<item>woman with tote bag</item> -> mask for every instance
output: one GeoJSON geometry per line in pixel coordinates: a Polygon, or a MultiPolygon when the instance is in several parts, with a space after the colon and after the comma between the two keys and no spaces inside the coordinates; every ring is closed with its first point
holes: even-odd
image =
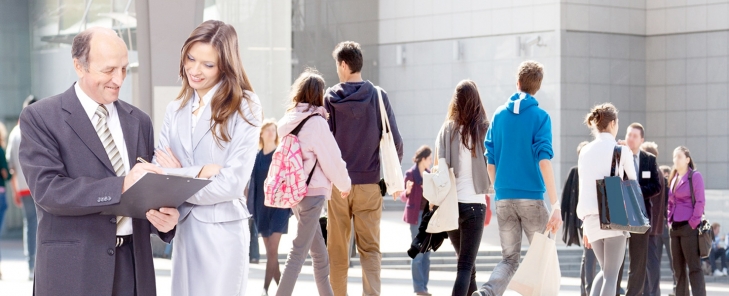
{"type": "Polygon", "coordinates": [[[445,159],[448,168],[452,168],[455,174],[455,184],[450,184],[457,187],[458,209],[458,229],[449,231],[448,235],[454,247],[458,258],[457,269],[457,275],[453,289],[452,296],[459,296],[471,295],[477,289],[475,275],[475,262],[483,231],[486,212],[485,195],[490,185],[487,172],[487,168],[483,144],[489,123],[475,83],[470,80],[463,80],[457,85],[449,106],[447,117],[437,137],[436,150],[438,159],[445,159]]]}
{"type": "MultiPolygon", "coordinates": [[[[577,215],[583,222],[583,239],[585,247],[593,249],[601,269],[594,279],[591,292],[591,296],[611,296],[616,295],[617,280],[620,267],[625,256],[627,232],[616,230],[602,230],[600,224],[596,181],[611,175],[613,152],[617,144],[615,139],[618,129],[618,111],[611,103],[605,103],[594,107],[590,113],[586,116],[585,123],[593,132],[595,139],[582,148],[578,158],[579,184],[579,199],[577,207],[577,215]]],[[[635,168],[630,157],[622,157],[617,165],[619,177],[626,173],[630,180],[636,180],[635,168]]],[[[632,155],[631,150],[627,147],[622,147],[622,155],[632,155]]]]}

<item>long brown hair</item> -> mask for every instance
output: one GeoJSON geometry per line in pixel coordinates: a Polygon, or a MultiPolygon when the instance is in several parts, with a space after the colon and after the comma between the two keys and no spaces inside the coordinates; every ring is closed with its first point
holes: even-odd
{"type": "Polygon", "coordinates": [[[292,110],[300,103],[305,103],[309,104],[308,111],[320,106],[323,106],[324,93],[326,89],[326,84],[319,72],[312,68],[306,68],[299,76],[292,85],[290,94],[291,104],[287,110],[288,111],[292,110]]]}
{"type": "MultiPolygon", "coordinates": [[[[695,170],[695,165],[691,156],[688,148],[684,146],[679,146],[673,151],[680,151],[684,154],[686,158],[689,158],[689,162],[688,166],[691,170],[695,170]]],[[[671,172],[670,176],[668,180],[669,184],[671,184],[671,183],[678,173],[677,168],[676,170],[675,165],[671,172]]],[[[672,190],[675,190],[675,187],[678,182],[675,182],[673,185],[672,190]]]]}
{"type": "Polygon", "coordinates": [[[187,104],[194,94],[194,90],[189,84],[185,69],[185,60],[193,44],[200,42],[212,45],[218,51],[220,76],[219,77],[220,86],[213,96],[211,103],[211,128],[215,142],[220,146],[222,142],[228,142],[232,139],[227,126],[228,120],[237,112],[249,125],[255,125],[245,116],[241,107],[243,101],[246,100],[249,110],[254,103],[245,91],[254,92],[242,64],[239,54],[237,34],[233,26],[217,20],[207,20],[194,29],[183,45],[181,50],[179,74],[182,80],[182,88],[176,99],[182,100],[180,109],[187,104]]]}
{"type": "Polygon", "coordinates": [[[446,120],[454,122],[454,132],[451,137],[452,141],[456,132],[460,133],[461,142],[467,149],[471,151],[471,156],[476,158],[476,145],[483,145],[482,141],[484,140],[489,124],[485,110],[481,101],[477,86],[472,80],[463,80],[457,85],[449,106],[446,120]]]}

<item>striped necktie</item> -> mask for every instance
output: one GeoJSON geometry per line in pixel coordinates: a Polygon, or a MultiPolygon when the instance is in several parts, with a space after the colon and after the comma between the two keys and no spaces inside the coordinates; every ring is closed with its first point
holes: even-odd
{"type": "MultiPolygon", "coordinates": [[[[125,175],[123,162],[120,154],[115,144],[112,136],[107,124],[108,111],[104,105],[100,105],[94,113],[99,117],[95,128],[97,133],[112,164],[113,169],[117,176],[121,176],[125,175]]],[[[121,216],[117,216],[117,226],[118,228],[122,221],[128,218],[121,216]]]]}

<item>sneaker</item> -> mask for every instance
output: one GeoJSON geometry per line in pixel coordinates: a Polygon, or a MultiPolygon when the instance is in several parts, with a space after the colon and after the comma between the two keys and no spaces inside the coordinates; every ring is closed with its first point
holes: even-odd
{"type": "Polygon", "coordinates": [[[724,275],[721,271],[717,269],[717,270],[714,271],[713,276],[722,276],[724,275]]]}
{"type": "Polygon", "coordinates": [[[722,272],[723,274],[723,276],[728,276],[728,272],[727,268],[723,268],[722,272]]]}
{"type": "Polygon", "coordinates": [[[471,296],[487,296],[486,292],[483,290],[480,290],[473,292],[471,296]]]}
{"type": "Polygon", "coordinates": [[[418,296],[431,296],[433,295],[427,292],[416,292],[415,295],[418,296]]]}

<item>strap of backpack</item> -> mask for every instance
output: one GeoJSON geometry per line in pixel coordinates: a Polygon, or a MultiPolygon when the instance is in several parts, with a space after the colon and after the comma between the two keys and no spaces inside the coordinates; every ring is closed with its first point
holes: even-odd
{"type": "MultiPolygon", "coordinates": [[[[292,130],[290,134],[297,136],[304,124],[311,118],[315,116],[320,116],[320,114],[316,113],[309,116],[303,120],[299,123],[294,130],[292,130]]],[[[306,184],[308,186],[313,176],[313,174],[318,164],[318,159],[317,159],[307,179],[306,184]]]]}
{"type": "Polygon", "coordinates": [[[694,171],[692,170],[691,169],[688,173],[688,177],[690,189],[692,202],[692,208],[695,208],[696,201],[694,191],[692,179],[692,176],[694,171]]]}

